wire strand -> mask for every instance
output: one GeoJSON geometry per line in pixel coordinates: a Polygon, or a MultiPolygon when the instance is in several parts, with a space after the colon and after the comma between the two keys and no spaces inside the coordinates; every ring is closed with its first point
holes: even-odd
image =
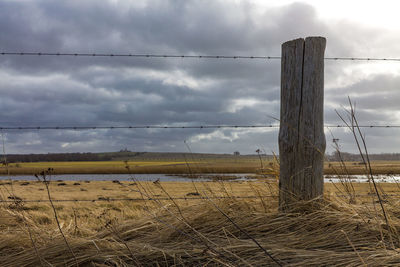
{"type": "MultiPolygon", "coordinates": [[[[52,199],[53,202],[107,202],[130,201],[134,202],[139,201],[162,201],[171,200],[169,197],[144,198],[113,198],[103,197],[105,198],[91,199],[52,199]]],[[[278,195],[263,195],[261,196],[229,196],[197,197],[174,197],[172,200],[197,200],[218,199],[249,199],[272,198],[278,198],[278,195]]],[[[47,199],[15,199],[11,200],[0,200],[0,203],[46,203],[50,201],[47,199]]],[[[386,194],[385,197],[399,197],[399,194],[386,194]]],[[[356,197],[368,197],[371,195],[363,194],[357,194],[356,197]]],[[[348,197],[348,195],[337,194],[334,196],[341,197],[348,197]]]]}
{"type": "Polygon", "coordinates": [[[20,126],[4,127],[0,127],[0,130],[79,130],[112,129],[198,129],[219,128],[278,128],[280,125],[210,125],[188,126],[173,126],[151,125],[141,125],[139,126],[20,126]]]}
{"type": "MultiPolygon", "coordinates": [[[[79,57],[120,57],[143,58],[182,58],[211,59],[250,59],[273,60],[279,60],[282,58],[279,56],[252,56],[230,55],[189,55],[167,54],[141,54],[119,53],[71,53],[49,52],[0,52],[0,55],[5,56],[56,56],[79,57]]],[[[385,58],[363,57],[325,57],[324,60],[341,61],[392,61],[399,62],[400,58],[385,58]]]]}
{"type": "MultiPolygon", "coordinates": [[[[207,125],[185,126],[173,126],[151,125],[127,126],[8,126],[0,127],[0,131],[9,130],[102,130],[109,129],[107,130],[120,129],[219,129],[230,128],[234,129],[245,128],[279,128],[279,125],[270,124],[268,125],[207,125]]],[[[400,125],[360,125],[359,128],[400,128],[400,125]]],[[[325,125],[324,128],[348,128],[348,126],[344,125],[325,125]]]]}
{"type": "Polygon", "coordinates": [[[43,52],[45,53],[39,52],[0,52],[0,55],[7,56],[5,55],[12,56],[58,56],[81,57],[122,57],[145,58],[187,58],[210,59],[268,59],[266,60],[273,59],[282,59],[278,56],[239,56],[233,55],[235,56],[223,55],[182,55],[160,54],[124,54],[118,53],[114,54],[110,53],[55,53],[43,52]]]}

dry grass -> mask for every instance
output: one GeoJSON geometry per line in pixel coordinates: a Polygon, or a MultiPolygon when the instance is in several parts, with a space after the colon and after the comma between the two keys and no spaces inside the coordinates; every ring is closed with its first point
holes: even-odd
{"type": "MultiPolygon", "coordinates": [[[[390,219],[388,226],[383,218],[375,197],[368,184],[354,184],[357,196],[355,204],[349,204],[344,188],[339,184],[326,184],[325,200],[298,204],[288,213],[278,213],[276,198],[262,197],[268,195],[276,195],[277,183],[254,182],[160,183],[143,182],[139,184],[100,182],[82,183],[78,186],[69,181],[63,187],[54,182],[49,185],[54,199],[95,199],[101,197],[141,197],[137,190],[151,197],[167,199],[161,201],[69,202],[55,203],[62,229],[80,266],[201,266],[205,265],[244,266],[277,265],[272,258],[283,266],[362,266],[400,265],[399,243],[400,211],[396,195],[399,191],[397,184],[380,184],[380,190],[385,199],[384,204],[390,219]],[[196,193],[212,199],[192,200],[167,200],[168,196],[184,197],[187,193],[196,193]],[[233,196],[260,196],[253,199],[238,199],[233,196]],[[226,199],[213,199],[212,196],[226,196],[226,199]]],[[[2,203],[0,221],[2,236],[0,243],[0,266],[76,266],[74,261],[55,223],[49,203],[16,203],[2,203]]],[[[26,185],[19,182],[12,185],[1,185],[2,198],[6,200],[10,193],[25,199],[45,199],[44,185],[34,182],[26,185]]]]}
{"type": "Polygon", "coordinates": [[[0,167],[0,174],[7,174],[8,171],[11,175],[32,175],[40,172],[44,169],[50,168],[54,168],[54,174],[123,174],[136,173],[140,174],[155,173],[168,174],[179,173],[183,174],[192,173],[243,173],[254,172],[260,167],[260,163],[256,161],[208,160],[182,162],[180,161],[167,161],[129,161],[127,162],[121,161],[65,162],[49,162],[27,163],[13,163],[6,166],[0,167]],[[129,166],[129,170],[125,167],[129,166]]]}

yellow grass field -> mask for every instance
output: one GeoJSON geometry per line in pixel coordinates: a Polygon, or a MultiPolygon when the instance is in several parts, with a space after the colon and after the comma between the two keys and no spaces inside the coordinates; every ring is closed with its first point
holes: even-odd
{"type": "MultiPolygon", "coordinates": [[[[355,266],[362,265],[373,266],[392,265],[397,267],[400,263],[400,185],[396,183],[379,183],[376,190],[370,183],[325,183],[324,199],[311,202],[297,202],[287,213],[278,212],[278,184],[276,178],[279,173],[278,162],[252,160],[242,161],[211,159],[194,161],[135,161],[13,163],[1,168],[2,173],[33,175],[52,168],[52,180],[46,184],[41,181],[12,181],[7,179],[0,181],[0,229],[2,237],[0,241],[0,266],[245,266],[355,266]],[[57,174],[166,173],[202,173],[257,173],[274,174],[275,179],[265,179],[263,175],[256,181],[171,182],[105,181],[57,181],[57,174]]],[[[355,162],[347,162],[345,168],[336,162],[325,163],[325,173],[365,173],[365,166],[355,162]]],[[[375,173],[397,173],[398,162],[372,162],[372,168],[375,173]]]]}
{"type": "MultiPolygon", "coordinates": [[[[71,223],[75,216],[82,217],[80,224],[85,226],[85,230],[92,234],[105,226],[98,223],[96,216],[105,212],[109,216],[121,221],[134,218],[144,214],[144,203],[154,208],[158,207],[153,200],[145,200],[149,198],[160,199],[160,203],[171,204],[170,197],[182,206],[188,206],[197,205],[206,201],[200,197],[229,199],[234,198],[241,199],[247,203],[260,204],[261,199],[276,206],[278,193],[277,183],[269,180],[253,182],[248,181],[226,182],[162,182],[154,184],[153,182],[138,182],[124,181],[120,182],[106,181],[51,181],[49,185],[51,197],[55,204],[60,217],[66,223],[71,223]]],[[[46,188],[42,182],[36,181],[1,181],[0,186],[0,197],[3,201],[3,208],[7,207],[17,211],[21,209],[37,224],[54,224],[46,188]]],[[[349,192],[340,184],[326,183],[325,188],[325,196],[330,199],[338,197],[345,200],[349,200],[349,192]]],[[[368,203],[372,189],[367,183],[353,183],[354,192],[360,203],[368,203]]],[[[389,195],[396,195],[400,190],[400,186],[396,184],[383,183],[378,185],[382,191],[389,195]]],[[[0,228],[16,226],[12,224],[4,224],[4,221],[0,221],[0,228]]],[[[9,214],[3,212],[2,215],[9,214]]]]}
{"type": "Polygon", "coordinates": [[[22,163],[11,163],[7,166],[0,167],[0,173],[5,174],[9,173],[10,175],[23,174],[31,175],[39,173],[44,170],[50,168],[54,169],[54,174],[110,174],[133,173],[148,173],[154,171],[153,173],[160,173],[158,172],[164,170],[168,173],[175,169],[179,172],[180,169],[187,171],[187,164],[197,164],[192,162],[166,161],[140,161],[136,162],[128,161],[130,162],[118,161],[91,161],[87,162],[83,161],[84,162],[44,162],[22,163]],[[128,165],[129,171],[127,168],[128,165]]]}
{"type": "MultiPolygon", "coordinates": [[[[54,200],[71,200],[71,204],[76,200],[93,200],[122,199],[130,199],[128,198],[140,199],[144,196],[139,191],[146,191],[150,197],[159,197],[168,198],[165,192],[174,198],[191,198],[191,193],[208,192],[212,192],[212,196],[235,196],[239,197],[254,196],[261,196],[256,192],[261,192],[263,196],[275,198],[278,194],[277,182],[269,179],[254,181],[232,181],[226,182],[222,181],[212,182],[157,182],[117,181],[66,181],[56,180],[49,183],[50,192],[54,200]]],[[[0,183],[0,196],[3,200],[7,200],[9,196],[13,195],[25,200],[48,200],[48,196],[43,182],[35,181],[18,181],[2,180],[0,183]]],[[[325,183],[325,196],[329,197],[340,196],[344,196],[348,193],[341,183],[325,183]]],[[[367,196],[372,190],[368,183],[352,183],[351,185],[354,189],[354,194],[367,196]]],[[[378,186],[386,194],[395,194],[400,191],[400,184],[394,183],[379,183],[378,186]]]]}
{"type": "Polygon", "coordinates": [[[365,183],[343,184],[325,184],[325,200],[308,203],[299,202],[287,213],[278,213],[277,182],[269,180],[222,182],[132,182],[94,181],[88,182],[66,181],[51,181],[47,192],[45,183],[37,181],[3,181],[0,186],[0,229],[2,236],[0,243],[0,266],[213,266],[360,266],[398,266],[400,262],[400,234],[399,184],[379,183],[380,202],[372,185],[365,183]],[[385,220],[379,203],[383,204],[389,221],[385,220]],[[50,206],[48,192],[55,207],[50,206]],[[60,229],[55,221],[59,221],[60,229]],[[351,194],[355,197],[350,201],[351,194]]]}
{"type": "MultiPolygon", "coordinates": [[[[158,173],[171,174],[178,173],[182,174],[195,173],[258,173],[262,172],[266,173],[273,172],[279,168],[277,162],[273,161],[263,161],[262,166],[258,159],[237,160],[229,159],[216,159],[211,159],[184,161],[171,161],[167,160],[161,161],[100,161],[78,162],[52,162],[18,163],[11,163],[6,166],[0,167],[0,174],[21,175],[31,175],[39,173],[43,170],[50,168],[54,168],[54,174],[117,174],[132,173],[143,174],[158,173]]],[[[365,166],[357,162],[346,162],[346,168],[341,167],[340,162],[326,162],[324,166],[324,174],[365,174],[365,166]]],[[[374,161],[372,164],[372,170],[374,174],[400,174],[400,162],[396,161],[374,161]]]]}

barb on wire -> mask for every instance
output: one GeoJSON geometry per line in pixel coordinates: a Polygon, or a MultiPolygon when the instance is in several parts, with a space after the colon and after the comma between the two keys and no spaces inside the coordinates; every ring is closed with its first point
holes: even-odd
{"type": "MultiPolygon", "coordinates": [[[[9,52],[1,51],[0,55],[5,56],[56,56],[79,57],[107,57],[111,58],[116,57],[146,58],[178,58],[185,59],[183,58],[210,59],[250,59],[273,60],[279,60],[282,58],[279,56],[253,56],[231,55],[200,55],[158,54],[146,54],[124,53],[80,53],[72,52],[68,53],[56,52],[9,52]]],[[[341,61],[339,60],[350,61],[400,61],[400,58],[385,58],[363,57],[325,57],[324,60],[341,61]]]]}

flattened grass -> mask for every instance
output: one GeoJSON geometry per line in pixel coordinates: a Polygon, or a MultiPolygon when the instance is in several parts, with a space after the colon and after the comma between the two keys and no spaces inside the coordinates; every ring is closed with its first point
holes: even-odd
{"type": "MultiPolygon", "coordinates": [[[[325,201],[299,202],[287,213],[278,213],[277,208],[277,199],[266,195],[276,195],[277,182],[209,182],[205,183],[143,182],[139,184],[104,182],[94,182],[77,185],[67,181],[65,186],[58,186],[56,182],[50,185],[54,199],[72,198],[121,197],[125,196],[132,197],[143,194],[152,197],[153,200],[129,201],[64,202],[55,204],[63,230],[80,266],[265,266],[278,266],[277,262],[283,266],[398,266],[400,262],[400,240],[398,235],[400,228],[399,187],[395,184],[380,184],[380,192],[386,196],[384,205],[390,218],[390,225],[386,225],[374,195],[368,184],[354,184],[358,196],[355,204],[349,204],[344,188],[339,184],[326,184],[325,201]],[[184,200],[168,200],[168,196],[179,197],[195,192],[212,199],[184,200]],[[235,198],[235,196],[259,196],[251,199],[235,198]],[[214,199],[213,196],[225,196],[225,199],[214,199]],[[164,197],[161,201],[154,200],[164,197]],[[262,250],[254,241],[258,242],[262,250]]],[[[13,206],[12,203],[2,203],[0,221],[2,236],[0,243],[0,261],[3,266],[74,266],[75,262],[58,232],[48,203],[22,203],[13,206]]],[[[23,186],[19,182],[12,185],[3,185],[1,192],[3,200],[11,192],[24,199],[44,198],[41,183],[32,183],[23,186]]]]}

